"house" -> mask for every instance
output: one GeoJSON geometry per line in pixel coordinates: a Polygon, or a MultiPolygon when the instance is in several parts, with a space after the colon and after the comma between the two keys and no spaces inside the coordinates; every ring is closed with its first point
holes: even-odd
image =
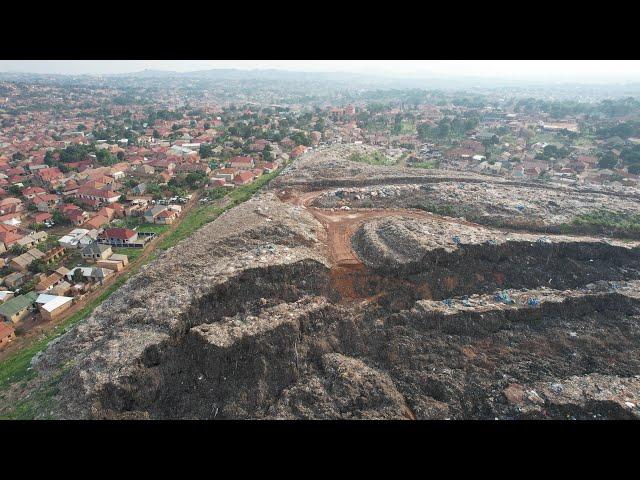
{"type": "Polygon", "coordinates": [[[142,195],[146,192],[147,186],[147,184],[145,183],[141,183],[132,188],[132,191],[133,195],[142,195]]]}
{"type": "Polygon", "coordinates": [[[60,258],[64,255],[64,248],[60,246],[52,248],[51,249],[46,252],[45,251],[45,256],[41,259],[46,263],[54,262],[60,258]]]}
{"type": "Polygon", "coordinates": [[[210,181],[209,186],[211,188],[221,187],[225,186],[226,182],[224,179],[219,178],[215,178],[210,181]]]}
{"type": "Polygon", "coordinates": [[[16,244],[27,248],[31,248],[43,242],[48,238],[48,234],[43,231],[38,232],[33,232],[23,237],[16,242],[16,244]]]}
{"type": "Polygon", "coordinates": [[[307,149],[308,148],[302,145],[297,145],[290,153],[291,158],[296,158],[305,153],[307,149]]]}
{"type": "Polygon", "coordinates": [[[6,290],[2,291],[0,291],[0,303],[3,303],[10,299],[14,297],[14,292],[6,290]]]}
{"type": "Polygon", "coordinates": [[[68,196],[73,195],[77,193],[79,186],[78,184],[75,180],[71,179],[69,181],[68,179],[60,189],[61,192],[63,196],[68,196]]]}
{"type": "Polygon", "coordinates": [[[141,216],[146,209],[148,204],[148,201],[144,199],[134,199],[130,205],[124,208],[124,216],[132,217],[141,216]]]}
{"type": "Polygon", "coordinates": [[[15,339],[15,331],[13,327],[10,323],[4,322],[0,322],[0,347],[4,346],[10,342],[15,339]]]}
{"type": "Polygon", "coordinates": [[[93,229],[98,229],[109,222],[109,219],[107,217],[100,215],[96,215],[85,222],[84,225],[86,228],[93,229]]]}
{"type": "Polygon", "coordinates": [[[255,164],[254,160],[250,157],[242,156],[237,156],[230,159],[231,168],[243,170],[250,170],[254,168],[255,164]]]}
{"type": "Polygon", "coordinates": [[[124,268],[124,264],[122,262],[109,259],[105,260],[101,260],[96,262],[96,266],[105,269],[111,270],[115,272],[122,270],[124,268]]]}
{"type": "Polygon", "coordinates": [[[2,215],[20,212],[24,210],[24,206],[21,200],[17,198],[13,197],[8,197],[0,200],[0,214],[2,215]]]}
{"type": "Polygon", "coordinates": [[[98,240],[101,243],[105,243],[114,246],[128,246],[134,243],[138,240],[138,233],[132,230],[124,228],[109,228],[99,235],[98,240]]]}
{"type": "Polygon", "coordinates": [[[35,302],[38,295],[36,292],[29,292],[24,295],[20,295],[9,300],[0,306],[0,316],[6,321],[16,323],[27,316],[31,307],[35,302]]]}
{"type": "Polygon", "coordinates": [[[28,187],[22,190],[22,196],[29,200],[30,200],[37,196],[38,195],[42,194],[46,194],[46,190],[40,187],[36,186],[34,187],[28,187]]]}
{"type": "Polygon", "coordinates": [[[104,207],[100,209],[97,213],[99,215],[104,217],[109,221],[113,220],[114,216],[115,218],[117,213],[115,209],[110,207],[104,207]]]}
{"type": "Polygon", "coordinates": [[[80,271],[85,281],[98,282],[102,283],[104,280],[113,274],[111,270],[103,268],[97,267],[76,267],[69,271],[66,277],[69,281],[74,281],[74,275],[76,271],[80,271]]]}
{"type": "Polygon", "coordinates": [[[50,213],[44,212],[40,212],[35,214],[34,213],[33,219],[34,223],[39,224],[41,224],[47,221],[52,219],[52,215],[50,213]]]}
{"type": "Polygon", "coordinates": [[[4,225],[0,225],[0,242],[4,247],[4,251],[9,250],[12,246],[16,244],[17,241],[23,237],[23,236],[17,233],[15,229],[7,226],[5,231],[3,229],[4,225]]]}
{"type": "Polygon", "coordinates": [[[273,162],[266,162],[265,164],[264,162],[263,169],[264,173],[270,173],[276,170],[278,167],[277,163],[273,162]]]}
{"type": "Polygon", "coordinates": [[[58,240],[61,247],[72,249],[77,248],[81,248],[92,243],[96,240],[97,236],[97,230],[89,230],[80,228],[76,228],[71,231],[66,235],[62,237],[58,240]]]}
{"type": "Polygon", "coordinates": [[[254,173],[250,172],[243,171],[235,175],[234,180],[233,178],[233,183],[237,185],[244,185],[252,182],[254,178],[254,173]]]}
{"type": "Polygon", "coordinates": [[[217,170],[214,174],[213,178],[226,180],[224,181],[226,182],[232,182],[237,171],[235,169],[229,168],[224,168],[217,170]]]}
{"type": "Polygon", "coordinates": [[[26,271],[29,265],[36,260],[41,259],[46,255],[38,249],[33,248],[28,251],[14,258],[9,262],[9,266],[16,271],[26,271]]]}
{"type": "Polygon", "coordinates": [[[25,282],[26,278],[26,274],[21,272],[14,272],[4,277],[3,281],[6,286],[10,288],[16,288],[20,286],[25,282]]]}
{"type": "Polygon", "coordinates": [[[62,280],[64,281],[61,281],[50,290],[48,291],[52,294],[54,294],[60,296],[65,296],[72,290],[72,286],[69,282],[62,280]]]}
{"type": "Polygon", "coordinates": [[[524,176],[524,168],[521,166],[517,166],[513,168],[512,172],[512,176],[516,178],[523,178],[524,176]]]}
{"type": "Polygon", "coordinates": [[[34,176],[35,180],[42,185],[53,186],[58,182],[64,178],[64,174],[56,167],[52,167],[48,168],[40,169],[34,176]]]}
{"type": "Polygon", "coordinates": [[[51,194],[40,194],[35,196],[32,200],[32,202],[37,208],[40,212],[52,213],[59,201],[58,196],[51,194]]]}
{"type": "Polygon", "coordinates": [[[35,301],[42,316],[46,320],[52,320],[59,317],[66,310],[71,307],[73,301],[72,297],[61,296],[45,294],[39,294],[35,301]]]}
{"type": "Polygon", "coordinates": [[[41,280],[35,287],[35,291],[39,293],[51,290],[60,283],[64,279],[64,275],[57,272],[53,272],[53,273],[41,280]]]}
{"type": "Polygon", "coordinates": [[[176,208],[169,207],[165,206],[158,205],[152,207],[145,212],[144,216],[146,223],[163,224],[171,224],[177,218],[179,213],[176,208]]]}
{"type": "Polygon", "coordinates": [[[171,180],[172,176],[170,173],[166,172],[160,172],[157,177],[159,185],[166,185],[171,180]]]}
{"type": "Polygon", "coordinates": [[[155,171],[154,167],[150,165],[146,164],[139,164],[131,168],[131,170],[132,174],[136,174],[138,176],[149,176],[154,175],[155,171]]]}
{"type": "Polygon", "coordinates": [[[9,214],[0,216],[0,223],[14,227],[15,227],[21,224],[22,217],[22,213],[11,213],[9,214]]]}
{"type": "Polygon", "coordinates": [[[165,225],[169,225],[173,223],[178,217],[178,212],[172,209],[168,209],[163,211],[154,219],[154,223],[165,225]]]}
{"type": "Polygon", "coordinates": [[[93,243],[88,245],[82,249],[82,258],[86,260],[95,262],[99,260],[103,260],[109,258],[113,254],[112,249],[110,245],[101,244],[97,243],[93,243]]]}
{"type": "Polygon", "coordinates": [[[103,189],[99,189],[88,185],[84,185],[78,189],[75,195],[77,199],[78,198],[82,200],[88,200],[100,204],[104,204],[113,203],[118,201],[121,195],[119,193],[112,191],[107,188],[103,189]]]}

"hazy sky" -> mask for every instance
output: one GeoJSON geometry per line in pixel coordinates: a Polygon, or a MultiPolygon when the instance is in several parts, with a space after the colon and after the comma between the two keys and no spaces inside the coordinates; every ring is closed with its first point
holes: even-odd
{"type": "Polygon", "coordinates": [[[640,61],[634,60],[127,60],[123,61],[109,60],[48,60],[38,61],[0,60],[0,72],[15,72],[73,74],[102,74],[135,72],[148,69],[179,71],[189,71],[218,68],[261,69],[274,69],[315,72],[315,71],[365,73],[398,76],[421,76],[438,75],[492,77],[557,81],[573,81],[580,80],[586,82],[619,80],[617,81],[640,80],[640,61]]]}

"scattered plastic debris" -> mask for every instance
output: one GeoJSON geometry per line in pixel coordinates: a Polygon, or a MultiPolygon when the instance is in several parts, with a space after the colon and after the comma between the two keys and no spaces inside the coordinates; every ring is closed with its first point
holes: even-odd
{"type": "Polygon", "coordinates": [[[511,304],[515,303],[513,299],[509,296],[507,292],[500,292],[495,295],[494,299],[503,303],[507,304],[511,304]]]}
{"type": "Polygon", "coordinates": [[[528,298],[527,303],[528,306],[534,308],[539,306],[541,301],[536,298],[528,298]]]}

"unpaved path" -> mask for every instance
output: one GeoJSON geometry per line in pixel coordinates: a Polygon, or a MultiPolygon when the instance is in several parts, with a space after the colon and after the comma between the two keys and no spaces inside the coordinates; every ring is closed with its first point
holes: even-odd
{"type": "MultiPolygon", "coordinates": [[[[281,200],[307,210],[324,228],[318,235],[324,245],[325,253],[331,264],[331,281],[335,292],[339,294],[338,302],[355,303],[362,302],[366,303],[373,302],[386,293],[386,288],[379,286],[375,289],[378,293],[373,296],[369,294],[371,282],[385,285],[385,279],[368,270],[358,256],[352,246],[351,239],[359,227],[369,220],[395,216],[409,218],[434,219],[442,222],[480,227],[472,222],[446,217],[418,210],[399,208],[352,209],[348,210],[318,208],[311,205],[316,198],[332,189],[303,192],[289,189],[276,192],[281,200]]],[[[431,291],[426,283],[415,284],[408,280],[397,279],[396,283],[419,294],[423,298],[431,298],[431,291]]]]}
{"type": "Polygon", "coordinates": [[[318,208],[310,205],[317,198],[332,189],[305,192],[300,192],[293,190],[284,190],[278,193],[279,199],[305,209],[311,213],[323,226],[325,231],[323,240],[326,246],[328,258],[334,267],[343,267],[361,265],[362,263],[353,249],[351,242],[352,237],[361,225],[370,220],[395,216],[399,217],[429,219],[455,224],[459,224],[481,228],[481,226],[472,222],[446,217],[416,209],[396,208],[356,208],[347,210],[318,208]]]}

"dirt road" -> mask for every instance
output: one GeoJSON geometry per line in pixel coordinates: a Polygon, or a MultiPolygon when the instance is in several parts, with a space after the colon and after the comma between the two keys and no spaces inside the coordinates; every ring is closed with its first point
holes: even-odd
{"type": "MultiPolygon", "coordinates": [[[[318,208],[311,205],[317,197],[327,192],[327,190],[304,192],[293,190],[284,190],[276,193],[281,200],[307,210],[325,227],[319,234],[319,238],[323,242],[326,255],[332,266],[330,273],[333,290],[339,297],[333,300],[342,303],[366,303],[375,302],[379,297],[389,294],[389,281],[366,267],[359,258],[352,246],[351,239],[359,227],[369,220],[391,217],[430,219],[455,224],[462,224],[479,227],[480,226],[471,222],[441,216],[419,210],[397,208],[351,209],[347,210],[318,208]]],[[[407,279],[397,279],[393,288],[409,289],[421,298],[431,298],[431,288],[425,283],[414,283],[407,279]]]]}
{"type": "Polygon", "coordinates": [[[322,239],[325,244],[327,257],[335,267],[344,267],[362,264],[351,244],[351,238],[360,226],[367,221],[378,218],[397,217],[430,219],[448,223],[479,227],[481,226],[471,222],[445,217],[420,210],[397,208],[391,208],[351,209],[347,210],[318,208],[311,205],[315,199],[330,190],[324,190],[305,192],[301,192],[293,190],[285,190],[278,193],[279,199],[305,209],[311,213],[324,227],[324,234],[322,239]]]}

